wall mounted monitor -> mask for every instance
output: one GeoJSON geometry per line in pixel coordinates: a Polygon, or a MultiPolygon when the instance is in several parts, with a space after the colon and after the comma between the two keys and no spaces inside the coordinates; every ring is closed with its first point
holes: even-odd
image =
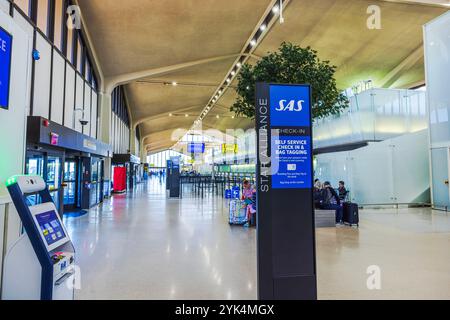
{"type": "Polygon", "coordinates": [[[0,26],[0,109],[9,109],[9,97],[10,85],[11,67],[12,47],[12,43],[13,39],[12,35],[7,32],[2,28],[0,26]]]}

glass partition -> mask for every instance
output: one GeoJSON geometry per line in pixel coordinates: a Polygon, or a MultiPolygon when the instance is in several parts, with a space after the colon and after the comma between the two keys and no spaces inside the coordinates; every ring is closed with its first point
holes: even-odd
{"type": "Polygon", "coordinates": [[[324,119],[317,120],[314,125],[314,130],[315,148],[321,148],[367,141],[381,141],[405,134],[416,132],[426,129],[428,125],[426,110],[426,93],[422,91],[383,89],[370,89],[354,96],[350,98],[350,107],[340,115],[328,117],[324,119]]]}

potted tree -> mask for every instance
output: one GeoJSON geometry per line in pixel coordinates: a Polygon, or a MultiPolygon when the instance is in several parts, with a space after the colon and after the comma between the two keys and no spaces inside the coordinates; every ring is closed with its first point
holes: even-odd
{"type": "Polygon", "coordinates": [[[343,110],[348,107],[349,102],[346,96],[337,88],[334,76],[336,71],[336,67],[331,65],[329,61],[321,61],[318,56],[316,51],[308,47],[304,48],[290,43],[282,43],[278,52],[270,53],[257,62],[255,66],[247,64],[243,66],[238,78],[238,85],[236,89],[239,97],[230,109],[239,117],[255,118],[255,88],[257,82],[263,82],[287,84],[310,84],[312,88],[312,112],[314,120],[335,114],[339,114],[343,110]]]}

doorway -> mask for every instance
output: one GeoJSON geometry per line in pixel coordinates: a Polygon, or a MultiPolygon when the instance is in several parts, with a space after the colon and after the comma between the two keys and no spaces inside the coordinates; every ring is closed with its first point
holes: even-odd
{"type": "Polygon", "coordinates": [[[79,162],[75,159],[69,159],[65,161],[64,170],[64,195],[63,199],[64,205],[64,211],[70,211],[75,209],[78,207],[79,189],[79,162]]]}
{"type": "MultiPolygon", "coordinates": [[[[42,177],[48,186],[51,195],[60,214],[62,215],[64,211],[63,201],[62,197],[63,183],[63,169],[62,165],[64,157],[64,154],[56,151],[52,152],[45,152],[27,151],[25,173],[28,175],[33,175],[42,177]]],[[[42,202],[38,194],[27,197],[31,205],[35,205],[42,202]]]]}

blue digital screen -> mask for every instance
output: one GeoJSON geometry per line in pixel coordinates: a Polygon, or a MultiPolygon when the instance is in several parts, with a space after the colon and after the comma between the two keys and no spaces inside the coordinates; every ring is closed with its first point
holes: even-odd
{"type": "Polygon", "coordinates": [[[201,154],[205,153],[206,146],[205,143],[189,143],[188,146],[188,153],[196,153],[201,154]]]}
{"type": "Polygon", "coordinates": [[[311,116],[310,86],[278,85],[270,85],[270,92],[271,122],[271,127],[311,127],[311,122],[310,118],[311,116]]]}
{"type": "Polygon", "coordinates": [[[0,108],[7,109],[9,108],[9,100],[10,78],[11,59],[12,47],[12,36],[0,27],[0,108]]]}
{"type": "Polygon", "coordinates": [[[36,219],[43,235],[46,241],[48,246],[50,246],[55,243],[65,238],[66,236],[63,227],[62,227],[55,211],[51,211],[36,215],[36,219]]]}
{"type": "Polygon", "coordinates": [[[311,112],[310,87],[303,85],[270,85],[270,96],[271,116],[270,121],[272,128],[281,129],[280,135],[272,134],[271,147],[272,188],[277,189],[311,189],[313,172],[312,163],[312,138],[309,134],[309,130],[303,130],[311,127],[311,112]],[[290,133],[285,134],[282,130],[289,127],[290,133]]]}
{"type": "Polygon", "coordinates": [[[311,137],[307,136],[282,136],[276,137],[272,136],[272,187],[275,189],[307,189],[312,188],[312,164],[311,160],[312,154],[311,141],[311,137]]]}

